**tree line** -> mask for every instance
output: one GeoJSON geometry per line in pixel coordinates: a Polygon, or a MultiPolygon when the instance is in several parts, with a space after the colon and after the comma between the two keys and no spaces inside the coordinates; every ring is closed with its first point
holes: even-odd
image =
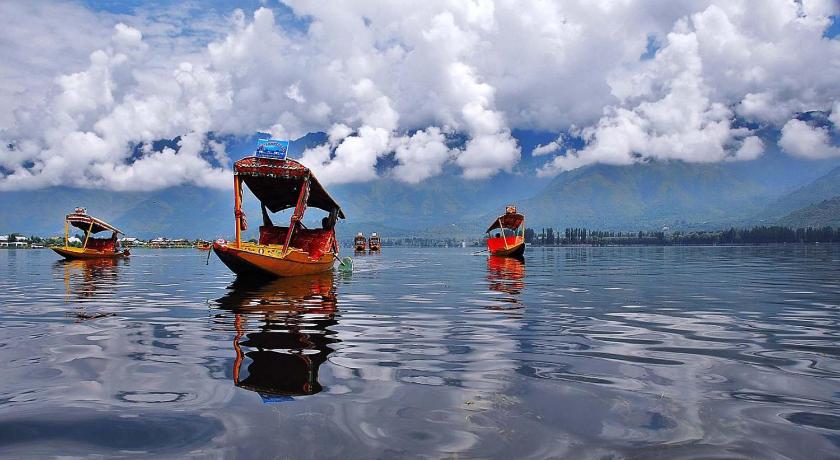
{"type": "Polygon", "coordinates": [[[525,228],[525,243],[538,246],[553,246],[582,244],[593,245],[678,245],[682,244],[699,245],[732,244],[811,243],[825,243],[840,242],[840,228],[825,227],[819,228],[792,228],[780,226],[759,226],[751,228],[731,228],[727,230],[699,231],[650,231],[624,232],[593,230],[582,228],[566,228],[563,234],[552,228],[543,228],[538,232],[532,228],[525,228]]]}

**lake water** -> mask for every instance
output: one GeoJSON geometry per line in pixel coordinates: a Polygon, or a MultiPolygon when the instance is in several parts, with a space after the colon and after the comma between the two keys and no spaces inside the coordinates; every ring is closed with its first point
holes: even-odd
{"type": "Polygon", "coordinates": [[[129,261],[62,263],[51,250],[0,251],[0,456],[13,458],[70,455],[279,458],[832,458],[840,458],[840,245],[750,247],[528,248],[525,262],[471,255],[472,249],[385,249],[381,255],[356,256],[354,273],[282,280],[256,286],[239,284],[215,256],[196,250],[135,250],[129,261]]]}

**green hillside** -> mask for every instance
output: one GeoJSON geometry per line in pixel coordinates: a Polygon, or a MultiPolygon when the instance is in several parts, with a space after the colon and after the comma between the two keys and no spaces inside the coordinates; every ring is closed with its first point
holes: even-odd
{"type": "Polygon", "coordinates": [[[779,223],[786,226],[799,228],[810,227],[816,228],[828,226],[840,228],[840,195],[836,197],[816,203],[795,211],[780,219],[779,223]]]}
{"type": "Polygon", "coordinates": [[[768,205],[758,216],[758,219],[773,222],[780,222],[790,214],[796,211],[835,197],[840,195],[840,166],[833,169],[826,174],[810,183],[799,188],[792,192],[782,196],[768,205]]]}

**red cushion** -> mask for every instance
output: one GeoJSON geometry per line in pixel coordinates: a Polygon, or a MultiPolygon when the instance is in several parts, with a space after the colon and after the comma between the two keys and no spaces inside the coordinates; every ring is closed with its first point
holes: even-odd
{"type": "Polygon", "coordinates": [[[90,249],[106,252],[115,252],[115,246],[116,240],[109,238],[104,238],[100,239],[96,238],[89,238],[87,244],[87,248],[90,249]]]}
{"type": "Polygon", "coordinates": [[[259,244],[263,245],[276,244],[281,245],[285,243],[286,234],[288,230],[288,227],[267,226],[260,226],[260,233],[259,244]]]}
{"type": "MultiPolygon", "coordinates": [[[[312,259],[318,259],[330,250],[332,239],[335,236],[333,230],[317,229],[298,229],[293,233],[290,246],[301,250],[307,252],[312,259]]],[[[259,243],[263,245],[274,244],[281,245],[285,243],[288,227],[265,226],[261,226],[259,243]]]]}

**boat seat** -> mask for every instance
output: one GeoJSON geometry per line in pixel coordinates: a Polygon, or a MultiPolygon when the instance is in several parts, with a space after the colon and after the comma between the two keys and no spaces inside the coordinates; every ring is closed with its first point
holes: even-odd
{"type": "Polygon", "coordinates": [[[94,238],[90,237],[87,242],[87,249],[95,250],[105,252],[115,252],[116,248],[116,240],[112,238],[94,238]]]}
{"type": "Polygon", "coordinates": [[[267,245],[272,244],[281,245],[285,243],[285,238],[289,227],[267,226],[260,226],[259,230],[260,232],[259,245],[267,245]]]}
{"type": "MultiPolygon", "coordinates": [[[[330,250],[331,242],[331,238],[333,235],[333,230],[321,229],[305,229],[299,228],[293,233],[290,246],[301,250],[307,252],[312,259],[318,259],[330,250]]],[[[280,245],[284,244],[288,227],[267,226],[261,226],[259,244],[264,245],[273,244],[280,245]]]]}

